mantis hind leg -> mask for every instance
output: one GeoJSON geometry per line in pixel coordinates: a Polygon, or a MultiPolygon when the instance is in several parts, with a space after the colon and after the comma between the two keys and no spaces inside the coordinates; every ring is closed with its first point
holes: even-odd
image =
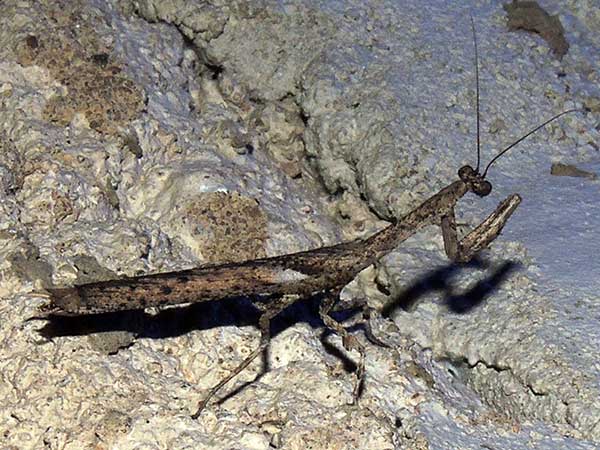
{"type": "Polygon", "coordinates": [[[232,370],[228,376],[223,379],[212,388],[210,390],[204,399],[199,402],[197,411],[192,416],[193,419],[197,419],[210,400],[216,395],[221,388],[250,365],[255,358],[263,352],[270,342],[271,337],[270,330],[270,324],[272,319],[289,306],[300,298],[296,295],[285,295],[278,299],[273,303],[263,305],[259,304],[255,304],[262,312],[259,321],[259,328],[261,333],[260,342],[257,348],[233,370],[232,370]]]}
{"type": "Polygon", "coordinates": [[[517,194],[513,194],[501,202],[495,210],[488,217],[469,233],[460,241],[458,241],[456,227],[455,215],[453,209],[441,219],[441,226],[445,250],[448,257],[453,261],[463,263],[470,261],[476,253],[489,245],[500,233],[506,223],[521,201],[521,197],[517,194]]]}

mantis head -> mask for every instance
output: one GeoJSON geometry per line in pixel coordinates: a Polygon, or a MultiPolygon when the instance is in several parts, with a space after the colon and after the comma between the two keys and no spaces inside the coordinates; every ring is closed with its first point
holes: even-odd
{"type": "Polygon", "coordinates": [[[491,193],[492,187],[491,183],[484,179],[484,176],[480,174],[474,169],[470,165],[465,165],[459,169],[458,174],[459,178],[465,183],[470,191],[481,197],[484,197],[491,193]]]}

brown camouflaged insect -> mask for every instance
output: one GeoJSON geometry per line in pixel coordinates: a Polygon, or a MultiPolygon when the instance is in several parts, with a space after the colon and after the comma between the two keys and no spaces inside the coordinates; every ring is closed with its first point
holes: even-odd
{"type": "Polygon", "coordinates": [[[247,296],[261,312],[259,323],[261,337],[259,346],[226,377],[213,387],[201,401],[192,417],[197,418],[208,403],[224,385],[248,366],[270,343],[270,321],[286,308],[300,299],[318,295],[322,298],[319,308],[319,314],[325,326],[341,336],[346,350],[357,350],[359,357],[353,391],[353,402],[357,401],[364,374],[364,346],[330,315],[335,306],[342,288],[355,278],[358,273],[391,251],[413,234],[430,224],[440,224],[445,251],[450,260],[457,262],[468,262],[475,254],[489,245],[498,235],[521,201],[519,194],[512,194],[499,204],[493,213],[459,241],[457,235],[454,207],[468,191],[484,198],[491,192],[492,186],[485,178],[489,167],[501,156],[524,139],[559,117],[581,109],[568,110],[554,116],[507,147],[491,160],[480,175],[479,84],[477,46],[473,22],[477,94],[477,165],[475,169],[467,165],[460,169],[456,180],[388,227],[367,238],[302,252],[235,263],[208,265],[192,269],[83,284],[70,287],[49,289],[50,303],[41,309],[48,315],[81,315],[219,300],[247,296]]]}

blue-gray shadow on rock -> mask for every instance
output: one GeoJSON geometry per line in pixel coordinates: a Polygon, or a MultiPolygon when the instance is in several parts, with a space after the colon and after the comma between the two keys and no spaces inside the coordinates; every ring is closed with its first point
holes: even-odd
{"type": "MultiPolygon", "coordinates": [[[[261,313],[247,296],[220,300],[200,302],[184,306],[165,309],[155,314],[149,314],[141,310],[137,310],[74,316],[50,315],[43,318],[48,322],[37,332],[49,341],[54,337],[87,335],[92,333],[112,331],[130,331],[138,337],[158,339],[180,336],[194,330],[201,330],[227,326],[255,326],[261,313]]],[[[384,307],[381,314],[389,316],[398,306],[409,311],[423,294],[432,290],[440,290],[445,293],[444,301],[454,313],[466,313],[481,304],[510,274],[519,265],[509,261],[494,269],[491,274],[460,295],[455,294],[449,280],[454,273],[466,265],[450,264],[431,272],[411,285],[398,297],[384,307]]],[[[322,295],[301,300],[293,304],[272,320],[271,327],[272,338],[297,323],[307,323],[313,328],[322,328],[323,324],[318,314],[318,308],[322,295]]],[[[357,369],[355,363],[326,338],[333,332],[325,328],[321,334],[321,341],[327,351],[340,359],[349,373],[357,369]]],[[[222,396],[218,403],[221,403],[261,378],[268,370],[268,346],[263,355],[263,367],[257,377],[222,396]]],[[[342,322],[356,312],[357,307],[332,313],[336,320],[342,322]]],[[[481,261],[474,261],[469,266],[482,267],[481,261]]],[[[354,331],[362,326],[353,326],[348,331],[354,331]]]]}
{"type": "Polygon", "coordinates": [[[385,317],[390,317],[396,309],[400,308],[408,312],[413,311],[421,298],[427,293],[437,291],[442,292],[443,297],[442,301],[452,313],[464,314],[479,306],[484,301],[495,291],[499,289],[502,283],[509,277],[511,273],[520,268],[520,264],[513,261],[505,261],[493,268],[488,275],[463,292],[458,294],[455,287],[451,281],[452,277],[456,272],[465,268],[488,269],[488,264],[479,258],[475,258],[467,264],[450,263],[427,273],[409,286],[382,308],[381,314],[385,317]]]}

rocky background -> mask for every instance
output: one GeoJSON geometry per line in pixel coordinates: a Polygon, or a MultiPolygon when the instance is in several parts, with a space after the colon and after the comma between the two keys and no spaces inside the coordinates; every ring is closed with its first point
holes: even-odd
{"type": "Polygon", "coordinates": [[[592,449],[600,446],[600,287],[598,186],[600,87],[600,8],[595,1],[540,1],[541,11],[518,13],[500,2],[259,0],[33,1],[3,0],[0,5],[0,434],[3,449],[307,449],[521,449],[592,449]],[[277,321],[265,368],[258,360],[221,391],[220,399],[195,420],[189,418],[201,396],[258,345],[257,315],[244,300],[48,323],[33,319],[46,302],[42,288],[295,252],[369,235],[454,180],[459,166],[476,161],[474,55],[469,14],[475,18],[480,60],[483,160],[562,109],[587,107],[589,113],[566,116],[525,141],[489,171],[495,192],[486,200],[467,195],[457,211],[463,232],[477,224],[510,192],[519,192],[525,200],[501,236],[473,267],[449,266],[438,227],[430,227],[365,272],[343,293],[344,299],[363,295],[388,318],[376,320],[377,332],[393,349],[367,345],[367,378],[359,407],[350,406],[354,354],[345,352],[338,337],[324,334],[313,301],[292,307],[277,321]],[[552,162],[574,169],[553,172],[566,178],[550,175],[552,162]]]}

